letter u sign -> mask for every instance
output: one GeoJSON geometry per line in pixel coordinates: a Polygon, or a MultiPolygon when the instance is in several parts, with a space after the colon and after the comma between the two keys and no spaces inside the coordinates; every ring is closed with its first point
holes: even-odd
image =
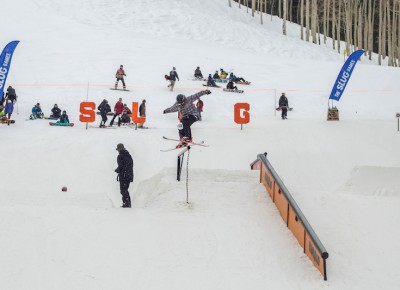
{"type": "Polygon", "coordinates": [[[246,124],[250,122],[250,115],[249,111],[250,109],[250,105],[247,103],[236,103],[234,106],[234,119],[235,123],[240,124],[246,124]]]}

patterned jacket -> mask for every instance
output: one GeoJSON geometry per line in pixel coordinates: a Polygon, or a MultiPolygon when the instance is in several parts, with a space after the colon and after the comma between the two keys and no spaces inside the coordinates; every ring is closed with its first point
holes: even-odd
{"type": "Polygon", "coordinates": [[[207,91],[200,91],[200,92],[190,96],[186,97],[186,102],[182,105],[177,102],[172,106],[164,111],[166,113],[178,112],[178,111],[182,113],[182,118],[188,117],[189,115],[193,115],[197,117],[199,117],[198,111],[196,107],[193,103],[197,100],[202,96],[208,93],[205,92],[207,91]]]}

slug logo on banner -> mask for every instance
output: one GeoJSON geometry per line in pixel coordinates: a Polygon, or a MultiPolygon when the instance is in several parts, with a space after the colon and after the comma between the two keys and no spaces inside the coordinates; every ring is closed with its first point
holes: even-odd
{"type": "Polygon", "coordinates": [[[0,56],[0,101],[2,98],[3,92],[10,66],[13,53],[15,49],[19,42],[20,41],[13,41],[9,43],[8,43],[3,50],[0,56]]]}
{"type": "Polygon", "coordinates": [[[357,50],[351,54],[343,66],[341,70],[333,87],[331,94],[329,98],[334,100],[339,101],[345,89],[353,71],[358,60],[364,52],[363,50],[357,50]]]}

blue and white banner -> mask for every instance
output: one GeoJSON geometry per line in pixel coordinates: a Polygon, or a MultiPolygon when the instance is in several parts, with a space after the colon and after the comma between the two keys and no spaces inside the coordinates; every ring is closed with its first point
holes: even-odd
{"type": "Polygon", "coordinates": [[[364,52],[363,50],[357,50],[351,54],[343,66],[341,70],[333,87],[331,94],[329,98],[334,100],[339,101],[345,89],[353,71],[357,62],[361,56],[364,52]]]}
{"type": "Polygon", "coordinates": [[[3,50],[3,51],[0,56],[0,100],[2,99],[3,95],[4,88],[10,67],[13,54],[14,51],[19,42],[20,41],[13,41],[9,43],[8,43],[3,50]]]}

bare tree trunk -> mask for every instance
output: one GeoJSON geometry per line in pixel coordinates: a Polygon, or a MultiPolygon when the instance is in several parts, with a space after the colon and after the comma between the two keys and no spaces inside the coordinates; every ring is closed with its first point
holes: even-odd
{"type": "Polygon", "coordinates": [[[341,24],[341,0],[338,0],[339,5],[338,8],[338,13],[337,30],[337,46],[338,52],[340,55],[341,51],[340,52],[341,44],[341,38],[340,34],[341,24]]]}
{"type": "Polygon", "coordinates": [[[232,7],[231,0],[228,0],[229,7],[232,7]]]}
{"type": "Polygon", "coordinates": [[[332,36],[332,41],[333,49],[335,49],[335,45],[336,27],[336,15],[335,8],[336,4],[335,0],[332,0],[332,32],[331,30],[332,36]]]}
{"type": "Polygon", "coordinates": [[[281,18],[282,18],[282,5],[281,0],[279,0],[278,3],[278,17],[281,18]]]}
{"type": "Polygon", "coordinates": [[[255,12],[256,0],[252,0],[252,8],[251,6],[252,10],[252,17],[254,17],[255,12]]]}
{"type": "Polygon", "coordinates": [[[382,47],[382,54],[383,60],[386,58],[387,52],[386,38],[387,34],[386,32],[387,14],[387,9],[386,11],[387,5],[387,1],[385,0],[383,2],[383,22],[382,47]]]}
{"type": "Polygon", "coordinates": [[[304,0],[301,0],[300,9],[300,30],[301,40],[304,40],[304,34],[303,36],[304,32],[304,0]]]}
{"type": "Polygon", "coordinates": [[[312,0],[311,5],[311,27],[312,41],[313,43],[317,43],[316,33],[317,31],[317,0],[312,0]]]}
{"type": "Polygon", "coordinates": [[[309,1],[311,0],[305,0],[306,2],[306,41],[309,42],[310,30],[310,3],[309,1]]]}
{"type": "Polygon", "coordinates": [[[326,44],[327,34],[327,21],[328,23],[327,18],[328,18],[327,15],[327,8],[328,10],[327,0],[324,0],[323,15],[323,28],[324,40],[324,44],[326,44]]]}
{"type": "Polygon", "coordinates": [[[388,27],[387,36],[387,44],[388,50],[387,54],[388,58],[388,66],[393,66],[392,51],[392,45],[391,36],[392,30],[391,25],[392,27],[391,18],[390,3],[387,3],[387,29],[388,27]]]}
{"type": "Polygon", "coordinates": [[[383,21],[383,5],[381,0],[380,0],[379,5],[379,24],[378,28],[379,30],[378,47],[378,64],[381,65],[382,57],[382,39],[383,21]]]}
{"type": "Polygon", "coordinates": [[[282,25],[283,35],[287,35],[286,30],[286,26],[287,10],[287,0],[283,0],[283,23],[282,25]]]}

